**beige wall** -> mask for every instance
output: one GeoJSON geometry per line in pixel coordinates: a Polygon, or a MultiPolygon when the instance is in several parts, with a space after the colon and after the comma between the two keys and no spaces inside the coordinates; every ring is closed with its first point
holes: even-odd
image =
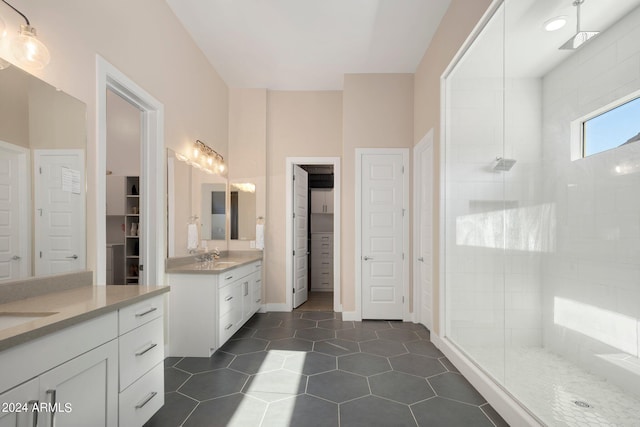
{"type": "Polygon", "coordinates": [[[438,232],[440,225],[438,216],[440,192],[439,168],[440,150],[440,77],[491,3],[491,0],[452,0],[450,5],[421,62],[415,74],[414,87],[414,127],[413,140],[416,145],[430,129],[434,128],[434,199],[434,219],[433,230],[436,230],[433,245],[434,260],[433,302],[434,331],[439,334],[439,239],[438,232]]]}
{"type": "MultiPolygon", "coordinates": [[[[250,215],[256,217],[260,216],[265,217],[267,193],[266,186],[267,115],[267,89],[235,89],[230,89],[229,108],[229,153],[228,157],[229,173],[228,177],[230,182],[250,182],[256,184],[255,214],[250,215]]],[[[228,240],[230,250],[250,250],[250,241],[228,240]]],[[[252,218],[254,225],[257,218],[252,218]]]]}
{"type": "Polygon", "coordinates": [[[343,311],[355,311],[355,305],[355,188],[355,148],[410,148],[413,144],[413,99],[414,93],[413,74],[345,74],[343,98],[343,117],[344,125],[343,129],[342,198],[341,202],[342,226],[341,238],[342,244],[342,278],[341,276],[343,311]]]}
{"type": "Polygon", "coordinates": [[[267,107],[267,189],[268,195],[265,234],[265,242],[266,298],[267,302],[284,304],[286,297],[285,238],[286,231],[285,208],[285,169],[287,157],[339,157],[342,153],[342,93],[338,91],[304,92],[270,91],[268,95],[267,107]]]}
{"type": "MultiPolygon", "coordinates": [[[[87,151],[88,191],[87,254],[88,268],[95,269],[95,216],[96,194],[95,190],[96,124],[96,54],[99,54],[165,105],[165,144],[184,153],[188,145],[198,137],[226,156],[228,135],[228,88],[198,48],[164,1],[150,0],[129,1],[121,0],[104,1],[64,0],[53,2],[42,1],[14,0],[12,4],[26,14],[37,29],[39,37],[49,48],[53,60],[45,69],[35,73],[44,80],[76,97],[87,104],[88,138],[87,151]]],[[[2,13],[10,34],[15,33],[22,22],[16,13],[5,13],[4,7],[2,13]]],[[[11,60],[6,42],[0,45],[0,57],[11,60]]]]}

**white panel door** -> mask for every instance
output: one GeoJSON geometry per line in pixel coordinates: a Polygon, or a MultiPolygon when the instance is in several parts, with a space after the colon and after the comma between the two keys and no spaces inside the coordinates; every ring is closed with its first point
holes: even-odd
{"type": "Polygon", "coordinates": [[[308,295],[308,198],[308,176],[307,172],[298,166],[294,165],[293,197],[294,225],[293,245],[294,249],[293,258],[294,274],[293,307],[295,308],[307,301],[308,295]]]}
{"type": "Polygon", "coordinates": [[[11,144],[1,143],[0,148],[0,281],[16,279],[29,276],[29,260],[28,255],[30,244],[28,228],[30,222],[27,210],[28,187],[27,182],[27,160],[26,153],[14,150],[11,144]]]}
{"type": "Polygon", "coordinates": [[[81,270],[86,268],[85,251],[85,185],[84,154],[83,150],[34,150],[34,157],[34,212],[36,237],[35,242],[35,274],[39,275],[81,270]]]}
{"type": "Polygon", "coordinates": [[[362,315],[362,319],[403,319],[403,290],[404,286],[403,251],[404,246],[403,235],[404,196],[403,157],[402,153],[392,154],[376,154],[364,153],[361,160],[361,248],[362,315]]]}
{"type": "Polygon", "coordinates": [[[432,328],[432,303],[433,249],[433,231],[432,227],[433,213],[433,145],[430,141],[429,143],[418,147],[415,154],[418,171],[415,185],[418,197],[414,205],[417,218],[417,245],[416,254],[418,262],[414,274],[420,290],[417,303],[419,315],[418,321],[430,329],[432,328]]]}

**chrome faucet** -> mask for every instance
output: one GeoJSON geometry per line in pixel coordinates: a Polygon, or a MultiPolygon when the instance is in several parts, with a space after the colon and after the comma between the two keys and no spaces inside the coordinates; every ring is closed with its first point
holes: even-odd
{"type": "Polygon", "coordinates": [[[211,254],[213,257],[213,259],[219,259],[220,257],[220,252],[218,248],[216,248],[218,247],[214,248],[211,254]]]}

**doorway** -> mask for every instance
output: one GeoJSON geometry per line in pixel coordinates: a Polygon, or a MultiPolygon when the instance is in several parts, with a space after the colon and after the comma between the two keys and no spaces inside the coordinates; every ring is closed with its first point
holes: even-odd
{"type": "MultiPolygon", "coordinates": [[[[309,269],[311,252],[314,250],[310,232],[304,231],[304,235],[296,228],[296,224],[300,225],[299,217],[301,208],[300,203],[295,203],[296,182],[293,177],[297,169],[300,176],[307,175],[309,171],[315,172],[314,168],[331,168],[333,172],[333,188],[331,192],[325,191],[323,195],[323,204],[316,204],[317,200],[312,200],[315,196],[308,191],[309,180],[305,179],[306,185],[304,207],[305,222],[308,226],[311,215],[322,213],[326,218],[319,217],[317,224],[321,224],[323,219],[327,219],[330,210],[332,221],[325,231],[333,237],[331,259],[327,273],[332,276],[332,287],[322,291],[324,295],[318,295],[323,301],[323,307],[329,307],[329,311],[342,311],[340,293],[340,159],[332,157],[306,157],[304,158],[286,158],[286,254],[287,283],[286,304],[292,310],[300,301],[300,295],[296,296],[293,289],[301,286],[298,279],[303,276],[300,267],[304,266],[307,279],[313,272],[313,268],[309,269]],[[304,263],[293,254],[297,250],[298,255],[304,256],[304,263]],[[327,297],[331,292],[330,303],[326,303],[327,297]],[[295,209],[299,209],[298,216],[294,218],[295,209]],[[299,251],[304,250],[304,254],[299,251]]],[[[311,293],[306,295],[315,300],[314,277],[311,276],[311,293]]],[[[305,284],[307,292],[309,283],[308,279],[305,284]]],[[[315,277],[317,284],[319,277],[315,277]]],[[[298,192],[303,191],[298,188],[298,192]]]]}
{"type": "MultiPolygon", "coordinates": [[[[96,205],[96,275],[96,284],[105,286],[107,273],[106,252],[106,183],[107,169],[106,165],[107,149],[107,92],[111,91],[138,109],[141,115],[140,136],[140,169],[139,180],[136,190],[138,194],[139,228],[137,232],[139,251],[145,262],[139,269],[138,283],[143,285],[161,284],[164,276],[164,265],[166,234],[165,166],[164,121],[164,106],[134,82],[98,55],[97,60],[97,140],[95,181],[97,190],[96,205]]],[[[133,207],[126,205],[127,210],[133,207]]],[[[133,185],[129,189],[133,192],[133,185]]]]}
{"type": "Polygon", "coordinates": [[[431,331],[433,323],[433,232],[433,167],[434,163],[433,130],[430,130],[414,148],[414,183],[413,192],[414,208],[413,271],[413,281],[414,321],[422,324],[431,331]]]}

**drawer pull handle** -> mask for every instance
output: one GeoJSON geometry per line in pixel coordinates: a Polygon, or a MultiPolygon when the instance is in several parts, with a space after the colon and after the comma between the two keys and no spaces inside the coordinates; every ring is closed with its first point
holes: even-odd
{"type": "Polygon", "coordinates": [[[147,310],[143,312],[135,314],[135,317],[142,317],[153,312],[157,310],[157,307],[152,307],[147,310]]]}
{"type": "Polygon", "coordinates": [[[328,265],[331,263],[327,262],[322,262],[322,265],[328,265]]]}
{"type": "Polygon", "coordinates": [[[256,282],[257,283],[261,283],[261,279],[257,279],[256,282]]]}
{"type": "Polygon", "coordinates": [[[148,396],[135,406],[135,409],[140,409],[142,408],[157,395],[157,392],[151,392],[148,396]]]}
{"type": "MultiPolygon", "coordinates": [[[[32,422],[31,423],[32,427],[36,427],[38,423],[38,415],[39,411],[38,410],[34,410],[32,409],[30,412],[32,418],[32,422]]],[[[39,408],[39,401],[37,400],[32,400],[28,402],[28,407],[30,408],[39,408]]]]}
{"type": "Polygon", "coordinates": [[[49,408],[52,408],[50,418],[50,426],[53,427],[55,426],[55,418],[56,410],[55,412],[56,402],[56,391],[55,389],[51,389],[46,391],[49,401],[49,408]]]}
{"type": "Polygon", "coordinates": [[[143,350],[135,353],[136,356],[141,356],[143,355],[157,346],[157,344],[155,343],[151,343],[150,345],[143,350]]]}
{"type": "Polygon", "coordinates": [[[261,301],[261,299],[257,299],[256,302],[256,303],[260,303],[261,301]]]}
{"type": "Polygon", "coordinates": [[[226,300],[227,302],[232,300],[233,298],[233,296],[229,296],[225,298],[225,302],[226,300]]]}
{"type": "Polygon", "coordinates": [[[225,280],[230,280],[234,277],[232,275],[227,277],[226,276],[225,280]]]}
{"type": "Polygon", "coordinates": [[[228,324],[225,328],[225,330],[229,330],[233,325],[234,324],[228,324]]]}

